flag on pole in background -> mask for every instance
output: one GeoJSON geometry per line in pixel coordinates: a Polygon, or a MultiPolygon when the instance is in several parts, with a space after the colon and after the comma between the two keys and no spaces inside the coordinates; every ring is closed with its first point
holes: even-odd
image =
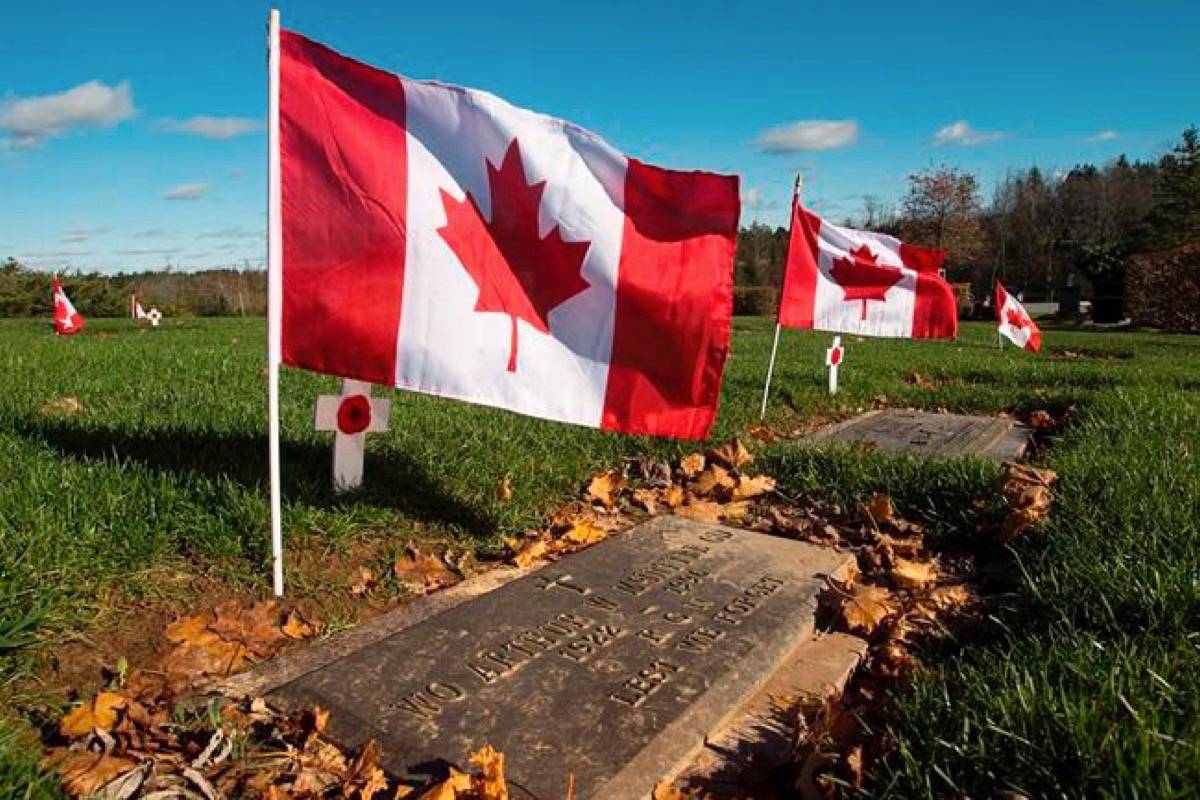
{"type": "Polygon", "coordinates": [[[135,319],[145,319],[149,316],[135,295],[131,295],[131,317],[135,319]]]}
{"type": "Polygon", "coordinates": [[[510,409],[534,416],[631,433],[688,438],[706,437],[714,418],[730,336],[733,258],[739,211],[737,177],[662,169],[623,155],[597,136],[570,123],[513,106],[488,93],[435,82],[411,80],[358,63],[296,33],[280,32],[279,142],[282,244],[281,361],[309,370],[510,409]]]}
{"type": "Polygon", "coordinates": [[[52,298],[54,306],[54,313],[53,322],[56,333],[60,335],[72,335],[82,330],[85,326],[85,321],[75,308],[64,292],[57,276],[52,278],[52,298]]]}
{"type": "Polygon", "coordinates": [[[1017,346],[1030,352],[1039,352],[1041,344],[1040,330],[1019,301],[1003,287],[1001,283],[996,282],[994,300],[1000,332],[1017,346]]]}
{"type": "Polygon", "coordinates": [[[953,290],[939,274],[945,252],[907,244],[889,235],[832,225],[806,209],[794,199],[789,247],[777,321],[784,327],[821,330],[870,336],[901,338],[955,338],[957,334],[957,307],[953,290]]]}

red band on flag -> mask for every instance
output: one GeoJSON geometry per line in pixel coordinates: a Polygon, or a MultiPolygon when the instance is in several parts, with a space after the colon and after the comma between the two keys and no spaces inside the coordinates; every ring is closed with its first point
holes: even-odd
{"type": "Polygon", "coordinates": [[[318,372],[387,385],[393,385],[406,251],[405,219],[407,184],[407,165],[404,92],[400,79],[338,54],[293,32],[281,32],[280,139],[282,174],[283,260],[282,356],[284,363],[318,372]]]}
{"type": "Polygon", "coordinates": [[[912,338],[952,339],[957,337],[958,325],[957,303],[954,290],[936,271],[918,271],[913,314],[912,338]]]}
{"type": "Polygon", "coordinates": [[[900,242],[899,254],[904,265],[918,272],[927,272],[938,273],[944,263],[946,251],[900,242]]]}
{"type": "Polygon", "coordinates": [[[813,328],[816,290],[819,269],[817,261],[818,244],[817,236],[822,220],[801,207],[794,197],[790,236],[777,318],[780,325],[791,328],[809,329],[813,328]]]}
{"type": "Polygon", "coordinates": [[[619,268],[612,351],[601,428],[685,439],[706,436],[716,414],[723,368],[729,349],[732,306],[732,266],[739,212],[737,177],[665,170],[629,158],[625,184],[625,222],[619,268]]]}

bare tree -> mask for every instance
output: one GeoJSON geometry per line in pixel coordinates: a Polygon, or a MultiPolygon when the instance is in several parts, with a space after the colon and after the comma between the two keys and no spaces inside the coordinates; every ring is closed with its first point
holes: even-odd
{"type": "Polygon", "coordinates": [[[978,182],[974,175],[956,168],[944,167],[910,175],[908,191],[903,203],[907,233],[916,242],[945,250],[949,261],[960,263],[969,262],[980,251],[983,241],[978,182]]]}

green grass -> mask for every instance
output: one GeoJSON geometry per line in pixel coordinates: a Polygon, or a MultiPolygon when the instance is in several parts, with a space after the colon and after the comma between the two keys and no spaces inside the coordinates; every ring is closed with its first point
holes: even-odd
{"type": "MultiPolygon", "coordinates": [[[[847,415],[885,398],[891,404],[974,412],[1076,406],[1069,431],[1047,458],[1063,474],[1059,503],[1043,533],[1017,547],[1011,583],[991,639],[964,648],[921,675],[895,731],[901,755],[874,786],[878,794],[987,796],[994,788],[1021,787],[1032,795],[1178,797],[1198,778],[1198,570],[1200,343],[1193,338],[1131,333],[1046,332],[1047,353],[1038,358],[996,346],[992,325],[967,324],[958,343],[847,339],[840,394],[832,399],[824,390],[825,334],[783,333],[769,420],[778,430],[795,430],[815,418],[847,415]]],[[[198,575],[236,587],[267,588],[263,320],[185,320],[143,333],[124,320],[91,320],[86,335],[58,340],[40,322],[0,320],[0,680],[11,692],[26,686],[54,642],[85,635],[114,605],[167,598],[179,589],[168,575],[198,575]],[[77,397],[87,410],[78,416],[44,414],[41,406],[55,397],[77,397]]],[[[391,431],[370,438],[364,490],[342,498],[329,493],[329,436],[312,430],[313,402],[337,385],[331,378],[286,370],[282,384],[285,534],[291,546],[332,555],[351,553],[362,540],[438,536],[487,551],[506,533],[533,525],[577,490],[591,472],[649,452],[674,458],[690,445],[614,435],[411,394],[394,393],[391,431]],[[503,503],[497,487],[511,476],[514,498],[503,503]]],[[[786,491],[845,502],[881,489],[947,537],[974,535],[974,499],[989,496],[996,467],[969,459],[934,464],[838,449],[814,451],[781,444],[766,448],[762,459],[786,491]]],[[[772,328],[768,320],[738,318],[715,439],[741,432],[756,419],[772,328]]],[[[31,784],[30,759],[9,720],[0,715],[0,790],[31,784]]],[[[293,590],[316,596],[330,587],[298,578],[293,590]]]]}

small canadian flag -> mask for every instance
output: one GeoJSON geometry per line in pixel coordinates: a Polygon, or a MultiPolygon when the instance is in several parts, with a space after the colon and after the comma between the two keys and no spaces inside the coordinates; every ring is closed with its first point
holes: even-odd
{"type": "Polygon", "coordinates": [[[146,319],[148,315],[144,308],[135,295],[131,295],[131,317],[135,319],[146,319]]]}
{"type": "Polygon", "coordinates": [[[1040,331],[1020,302],[997,281],[994,300],[1000,332],[1017,346],[1031,352],[1039,352],[1041,343],[1040,331]]]}
{"type": "Polygon", "coordinates": [[[54,307],[54,313],[53,322],[56,333],[60,335],[72,335],[85,328],[85,321],[67,297],[56,275],[52,280],[52,295],[54,307]]]}

